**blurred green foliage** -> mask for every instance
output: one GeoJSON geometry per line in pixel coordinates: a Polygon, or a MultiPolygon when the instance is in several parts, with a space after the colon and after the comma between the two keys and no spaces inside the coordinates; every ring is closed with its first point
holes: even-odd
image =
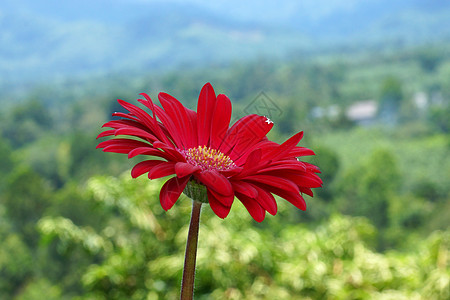
{"type": "Polygon", "coordinates": [[[399,185],[400,178],[395,159],[389,151],[385,150],[376,150],[368,159],[368,161],[360,165],[356,165],[343,176],[340,185],[343,204],[343,211],[355,215],[361,215],[370,218],[374,224],[379,228],[386,228],[388,225],[388,213],[389,197],[394,195],[399,185]],[[359,202],[358,199],[365,199],[359,202]]]}
{"type": "Polygon", "coordinates": [[[15,105],[1,111],[0,140],[0,299],[75,299],[177,299],[179,291],[191,201],[183,196],[170,212],[164,212],[158,202],[158,193],[163,181],[132,180],[128,171],[136,161],[128,161],[125,156],[95,150],[95,136],[101,131],[100,127],[118,107],[115,98],[131,100],[141,91],[152,93],[149,87],[171,93],[194,109],[199,87],[211,80],[218,93],[225,92],[233,102],[235,120],[249,110],[249,105],[262,90],[281,113],[272,117],[276,125],[268,136],[279,142],[296,131],[305,130],[305,137],[300,145],[313,148],[317,155],[306,159],[321,168],[324,187],[315,191],[315,197],[307,199],[308,211],[298,211],[283,200],[279,200],[279,213],[260,224],[253,221],[243,206],[237,201],[225,221],[215,216],[207,205],[203,207],[200,232],[195,299],[448,299],[450,287],[450,236],[448,216],[450,205],[450,142],[449,134],[450,56],[444,50],[420,48],[386,55],[375,53],[344,59],[326,57],[310,62],[295,59],[285,63],[258,60],[225,68],[194,69],[132,78],[112,77],[85,82],[83,90],[78,82],[32,92],[15,105]],[[356,102],[373,99],[380,110],[370,126],[361,126],[349,119],[346,110],[356,102]],[[383,111],[393,114],[395,122],[383,117],[383,111]],[[312,113],[317,107],[323,113],[320,117],[312,113]]]}
{"type": "Polygon", "coordinates": [[[35,140],[42,136],[46,130],[49,130],[53,125],[53,121],[48,109],[44,107],[43,103],[37,99],[33,98],[24,103],[16,106],[8,116],[6,122],[2,122],[2,130],[3,136],[7,138],[14,147],[18,147],[35,140]]]}
{"type": "MultiPolygon", "coordinates": [[[[444,299],[449,296],[450,280],[448,253],[450,242],[449,231],[437,231],[428,238],[417,243],[412,251],[402,252],[391,250],[384,255],[373,251],[377,233],[376,228],[363,218],[354,218],[334,215],[324,224],[310,230],[304,225],[283,223],[283,215],[289,215],[291,208],[280,199],[280,215],[268,220],[269,225],[257,228],[243,206],[236,203],[226,221],[217,218],[208,207],[204,205],[201,224],[197,271],[196,299],[357,299],[366,298],[389,299],[444,299]]],[[[159,182],[149,183],[147,179],[133,180],[126,174],[119,179],[110,177],[94,177],[88,183],[88,191],[103,211],[116,212],[124,217],[107,219],[98,231],[88,226],[76,226],[70,219],[59,217],[42,218],[38,225],[48,244],[54,242],[61,246],[61,253],[67,253],[78,247],[86,251],[84,255],[98,255],[102,258],[100,263],[92,263],[80,277],[87,294],[76,299],[177,299],[181,277],[190,206],[190,200],[183,196],[175,208],[167,213],[162,210],[158,203],[159,182]]]]}

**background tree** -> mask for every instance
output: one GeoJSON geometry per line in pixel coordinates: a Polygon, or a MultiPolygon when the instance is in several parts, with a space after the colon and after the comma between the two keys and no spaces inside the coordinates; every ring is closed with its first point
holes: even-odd
{"type": "Polygon", "coordinates": [[[380,106],[378,112],[382,120],[386,123],[391,125],[397,123],[398,116],[404,95],[403,93],[402,84],[399,79],[393,76],[389,76],[384,79],[381,84],[379,100],[380,106]]]}

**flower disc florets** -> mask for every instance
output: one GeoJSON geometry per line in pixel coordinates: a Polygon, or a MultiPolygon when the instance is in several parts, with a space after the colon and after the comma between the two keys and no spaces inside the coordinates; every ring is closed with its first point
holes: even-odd
{"type": "Polygon", "coordinates": [[[187,162],[192,165],[200,167],[201,171],[210,170],[225,171],[236,167],[236,166],[230,157],[220,152],[219,150],[204,146],[200,146],[192,148],[186,150],[182,150],[181,153],[184,155],[187,162]]]}

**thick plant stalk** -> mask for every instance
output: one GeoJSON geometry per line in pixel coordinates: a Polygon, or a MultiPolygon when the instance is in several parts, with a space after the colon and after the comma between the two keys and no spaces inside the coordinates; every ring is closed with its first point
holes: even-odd
{"type": "Polygon", "coordinates": [[[186,247],[184,268],[183,273],[181,292],[180,300],[192,300],[193,298],[194,287],[195,273],[196,260],[198,239],[199,225],[200,214],[201,208],[202,203],[197,201],[193,200],[192,212],[191,217],[187,241],[186,247]]]}

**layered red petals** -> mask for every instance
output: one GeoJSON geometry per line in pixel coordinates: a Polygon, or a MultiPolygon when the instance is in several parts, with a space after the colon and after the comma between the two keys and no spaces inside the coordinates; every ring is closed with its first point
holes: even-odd
{"type": "Polygon", "coordinates": [[[115,146],[130,147],[134,148],[139,147],[145,147],[149,145],[148,143],[143,142],[130,139],[114,139],[110,140],[104,141],[97,145],[97,149],[100,148],[105,148],[111,146],[115,146]]]}
{"type": "Polygon", "coordinates": [[[206,186],[210,190],[212,190],[217,193],[222,195],[227,196],[233,195],[233,190],[232,186],[230,182],[226,177],[219,173],[215,171],[205,171],[197,174],[195,176],[198,180],[200,182],[206,186]]]}
{"type": "Polygon", "coordinates": [[[147,140],[151,142],[155,141],[158,139],[153,135],[144,130],[137,128],[128,128],[124,127],[126,128],[120,128],[116,130],[115,130],[114,134],[115,136],[120,135],[127,135],[139,137],[147,140]]]}
{"type": "Polygon", "coordinates": [[[227,96],[220,94],[217,98],[217,102],[215,108],[212,120],[210,138],[210,147],[217,149],[220,145],[224,139],[228,129],[232,113],[232,109],[231,102],[227,96]]]}
{"type": "Polygon", "coordinates": [[[273,127],[273,123],[265,117],[256,115],[250,115],[242,118],[233,125],[227,133],[219,149],[225,154],[229,155],[234,160],[236,160],[243,155],[254,145],[262,140],[271,129],[273,127]]]}
{"type": "Polygon", "coordinates": [[[234,191],[245,195],[252,198],[256,198],[258,195],[258,190],[251,184],[244,181],[232,181],[231,183],[234,190],[234,191]]]}
{"type": "Polygon", "coordinates": [[[175,203],[186,186],[189,180],[189,176],[187,176],[182,178],[174,177],[168,180],[163,186],[160,193],[160,203],[164,210],[169,210],[175,203]]]}
{"type": "Polygon", "coordinates": [[[289,156],[292,157],[297,157],[306,156],[315,155],[314,151],[313,151],[310,149],[302,147],[296,147],[290,151],[289,156]]]}
{"type": "Polygon", "coordinates": [[[299,190],[296,184],[291,181],[284,178],[267,175],[251,175],[253,176],[249,176],[245,177],[245,181],[249,181],[254,182],[258,184],[263,184],[277,188],[285,189],[286,190],[292,192],[299,192],[299,190]]]}
{"type": "Polygon", "coordinates": [[[232,204],[234,200],[234,194],[226,195],[222,195],[218,193],[211,189],[207,189],[210,194],[223,205],[226,207],[231,207],[232,204]]]}
{"type": "Polygon", "coordinates": [[[184,148],[190,148],[196,146],[197,142],[193,140],[193,134],[194,130],[193,125],[194,125],[188,115],[187,109],[176,99],[168,94],[164,93],[159,93],[158,97],[167,115],[173,122],[180,133],[179,135],[181,144],[184,148]]]}
{"type": "Polygon", "coordinates": [[[299,132],[277,147],[276,147],[270,151],[267,151],[266,155],[264,155],[263,159],[265,159],[275,161],[280,159],[293,157],[289,155],[290,153],[294,148],[299,143],[303,136],[303,132],[299,132]]]}
{"type": "Polygon", "coordinates": [[[217,199],[213,193],[209,190],[208,189],[207,194],[209,203],[211,208],[216,215],[223,219],[224,218],[229,214],[231,208],[231,204],[230,206],[223,205],[222,202],[217,199]]]}
{"type": "MultiPolygon", "coordinates": [[[[130,139],[126,139],[116,138],[118,139],[113,139],[105,141],[102,142],[98,144],[96,148],[103,148],[103,151],[108,152],[116,152],[112,150],[108,151],[107,149],[117,148],[118,149],[122,148],[123,149],[130,149],[130,151],[135,148],[141,147],[145,147],[149,146],[149,144],[144,142],[139,141],[130,139]]],[[[125,153],[123,152],[118,152],[121,153],[125,153]]]]}
{"type": "Polygon", "coordinates": [[[284,190],[284,189],[271,186],[260,185],[260,187],[266,190],[283,198],[292,204],[296,207],[302,210],[306,210],[306,204],[303,198],[299,193],[291,192],[284,190]]]}
{"type": "Polygon", "coordinates": [[[214,90],[210,83],[206,83],[203,87],[200,93],[198,101],[197,110],[197,123],[198,141],[198,145],[202,146],[204,145],[208,146],[209,144],[211,130],[212,116],[214,112],[216,105],[216,98],[214,90]]]}
{"type": "Polygon", "coordinates": [[[257,186],[254,186],[258,193],[258,197],[256,199],[264,209],[272,215],[275,215],[277,212],[277,204],[275,199],[273,195],[269,192],[257,186]]]}
{"type": "Polygon", "coordinates": [[[140,148],[135,148],[128,153],[128,158],[132,158],[138,155],[145,155],[156,156],[167,159],[168,161],[171,157],[171,155],[165,152],[158,149],[155,149],[151,147],[138,147],[140,148]]]}
{"type": "Polygon", "coordinates": [[[166,162],[159,164],[151,169],[148,173],[148,178],[151,179],[155,179],[164,177],[169,176],[175,174],[175,164],[172,162],[166,162]]]}
{"type": "Polygon", "coordinates": [[[160,124],[157,120],[157,118],[154,104],[150,97],[146,94],[144,93],[139,94],[143,96],[144,96],[145,100],[141,99],[137,100],[143,104],[152,111],[153,115],[151,119],[152,123],[150,127],[149,128],[153,131],[154,135],[158,137],[160,141],[167,142],[165,143],[170,143],[170,137],[166,136],[165,131],[166,131],[164,125],[160,124]]]}
{"type": "Polygon", "coordinates": [[[237,193],[236,194],[237,198],[241,201],[255,221],[260,222],[264,221],[265,215],[265,211],[263,207],[256,200],[249,197],[243,194],[237,193]]]}
{"type": "Polygon", "coordinates": [[[123,119],[106,122],[103,126],[111,128],[100,133],[97,138],[112,137],[112,139],[101,142],[96,146],[106,152],[125,153],[130,159],[141,154],[151,157],[136,164],[131,171],[131,176],[135,178],[147,173],[149,179],[171,176],[161,188],[160,201],[164,210],[170,209],[178,199],[190,180],[194,180],[206,187],[209,204],[214,213],[221,218],[225,218],[229,213],[235,197],[240,200],[253,218],[258,222],[264,221],[266,211],[272,215],[277,214],[277,204],[274,195],[284,198],[298,208],[305,211],[306,205],[302,195],[313,195],[311,189],[322,186],[322,181],[316,173],[321,173],[317,166],[295,159],[298,157],[315,154],[312,150],[297,146],[303,136],[303,132],[299,132],[281,144],[269,141],[266,136],[273,126],[273,122],[265,117],[257,115],[249,115],[240,119],[230,128],[232,112],[231,101],[227,96],[221,94],[216,97],[213,87],[208,83],[202,89],[198,99],[197,112],[188,109],[179,101],[167,93],[159,93],[158,97],[162,107],[155,105],[147,94],[142,93],[143,99],[137,100],[153,113],[151,115],[139,107],[121,100],[117,100],[128,112],[120,112],[112,114],[123,119]]]}
{"type": "Polygon", "coordinates": [[[154,167],[163,163],[164,163],[164,161],[156,160],[148,160],[139,163],[134,166],[131,172],[131,176],[134,178],[136,178],[148,172],[154,167]]]}
{"type": "Polygon", "coordinates": [[[278,170],[270,172],[269,176],[278,177],[286,179],[292,182],[298,186],[309,188],[317,188],[322,186],[322,180],[315,174],[311,172],[305,172],[301,170],[296,171],[290,170],[278,170]]]}
{"type": "Polygon", "coordinates": [[[175,172],[178,177],[184,177],[192,174],[195,172],[199,171],[201,169],[197,166],[194,166],[188,163],[180,162],[179,162],[175,164],[175,172]]]}

